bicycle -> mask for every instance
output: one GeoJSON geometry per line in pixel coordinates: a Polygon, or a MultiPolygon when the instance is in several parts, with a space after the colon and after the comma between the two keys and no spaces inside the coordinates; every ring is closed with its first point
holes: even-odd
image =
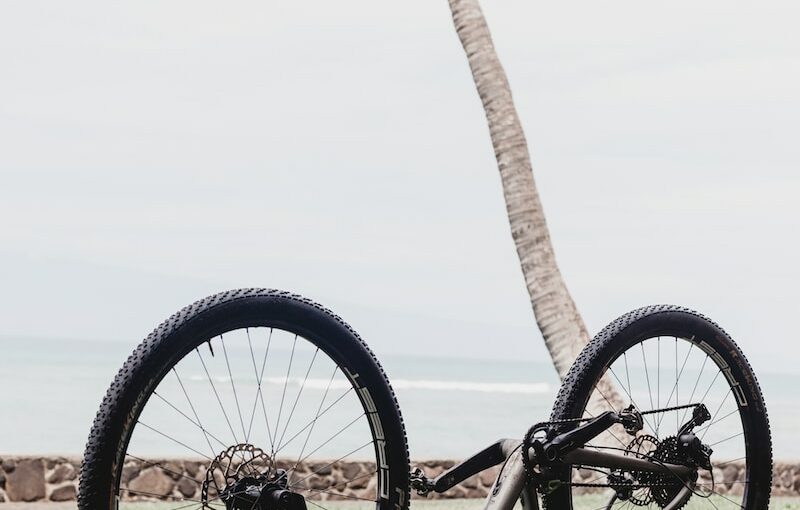
{"type": "Polygon", "coordinates": [[[132,353],[107,391],[92,427],[80,476],[79,509],[107,510],[135,500],[159,500],[173,508],[244,510],[306,510],[376,506],[377,510],[406,510],[412,494],[442,493],[488,468],[501,467],[484,505],[487,510],[510,510],[520,499],[524,510],[546,509],[595,508],[720,508],[766,509],[771,495],[772,455],[769,422],[758,382],[744,355],[729,336],[711,320],[686,308],[664,305],[641,308],[619,317],[596,335],[578,356],[557,394],[550,419],[533,425],[520,439],[502,439],[434,478],[410,466],[405,430],[395,394],[376,357],[350,326],[324,307],[291,293],[262,289],[245,289],[216,294],[186,307],[157,327],[132,353]],[[193,459],[192,473],[151,455],[177,448],[193,459]]]}

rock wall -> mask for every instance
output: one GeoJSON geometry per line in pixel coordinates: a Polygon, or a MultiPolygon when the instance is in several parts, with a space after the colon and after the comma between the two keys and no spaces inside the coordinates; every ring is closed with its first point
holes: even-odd
{"type": "MultiPolygon", "coordinates": [[[[80,460],[75,457],[25,457],[15,456],[0,458],[0,502],[68,501],[76,498],[80,460]]],[[[168,460],[128,461],[123,468],[123,485],[138,493],[169,494],[176,498],[198,498],[200,483],[205,477],[205,465],[200,460],[168,460]]],[[[338,462],[335,468],[323,465],[298,466],[297,472],[306,477],[304,484],[308,490],[322,498],[333,499],[328,492],[320,492],[332,486],[344,496],[369,496],[374,493],[374,464],[367,462],[338,462]],[[317,475],[310,474],[319,471],[317,475]]],[[[470,478],[444,494],[430,494],[428,498],[485,498],[499,468],[493,468],[470,478]]],[[[777,462],[774,467],[773,496],[800,496],[800,463],[777,462]]],[[[739,478],[740,465],[730,464],[714,470],[719,492],[737,493],[741,486],[731,482],[739,478]]],[[[413,463],[423,469],[430,478],[455,465],[453,460],[429,460],[413,463]]],[[[596,472],[577,470],[576,481],[596,478],[596,472]]]]}
{"type": "Polygon", "coordinates": [[[78,458],[70,459],[59,457],[44,458],[38,457],[4,457],[0,463],[0,501],[27,502],[46,500],[55,501],[67,501],[75,499],[77,491],[77,481],[80,464],[78,458]]]}

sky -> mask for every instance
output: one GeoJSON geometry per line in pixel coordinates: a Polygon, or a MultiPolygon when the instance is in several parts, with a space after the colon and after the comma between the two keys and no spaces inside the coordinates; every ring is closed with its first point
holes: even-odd
{"type": "MultiPolygon", "coordinates": [[[[545,359],[547,355],[534,321],[508,227],[500,184],[482,110],[444,0],[304,2],[244,1],[43,2],[5,1],[0,23],[0,337],[93,339],[133,346],[167,315],[193,300],[224,289],[255,286],[288,289],[320,301],[350,322],[379,354],[545,359]]],[[[562,273],[591,333],[631,308],[654,303],[679,303],[709,314],[734,336],[759,371],[796,372],[800,209],[799,201],[800,41],[796,28],[800,4],[791,1],[553,2],[504,0],[483,3],[530,144],[534,170],[562,273]]]]}

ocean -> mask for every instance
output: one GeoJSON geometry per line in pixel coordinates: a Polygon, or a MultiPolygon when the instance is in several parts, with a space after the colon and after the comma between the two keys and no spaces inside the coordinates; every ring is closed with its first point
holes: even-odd
{"type": "MultiPolygon", "coordinates": [[[[386,355],[381,361],[395,389],[405,422],[412,459],[462,458],[503,437],[520,437],[532,423],[547,419],[560,384],[549,361],[492,360],[386,355]]],[[[117,342],[4,338],[0,352],[0,410],[0,454],[81,454],[93,417],[109,384],[134,345],[117,342]]],[[[776,459],[800,459],[800,446],[790,433],[800,426],[798,387],[800,375],[760,372],[759,377],[770,414],[776,459]]],[[[165,443],[158,452],[164,456],[181,455],[165,443]]],[[[187,374],[187,384],[201,384],[199,374],[187,374]]],[[[320,381],[311,377],[308,391],[320,390],[320,381]]],[[[286,380],[278,378],[264,383],[282,385],[286,380]]]]}

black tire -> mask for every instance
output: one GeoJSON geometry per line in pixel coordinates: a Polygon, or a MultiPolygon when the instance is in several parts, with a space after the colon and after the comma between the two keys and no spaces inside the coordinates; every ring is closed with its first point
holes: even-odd
{"type": "MultiPolygon", "coordinates": [[[[407,508],[409,496],[409,464],[405,430],[394,393],[380,365],[371,351],[351,327],[327,309],[307,299],[285,292],[263,289],[243,289],[220,293],[198,301],[176,313],[159,326],[137,347],[119,372],[105,395],[91,429],[81,470],[78,506],[80,510],[115,510],[129,443],[143,410],[162,381],[183,358],[194,351],[209,353],[203,344],[232,331],[246,331],[249,343],[251,328],[273,328],[306,340],[316,349],[308,369],[310,373],[318,352],[324,354],[333,366],[341,370],[344,392],[353,391],[347,397],[363,410],[363,430],[371,432],[374,448],[365,448],[366,453],[374,450],[373,475],[377,510],[403,510],[407,508]]],[[[280,415],[275,425],[275,439],[282,424],[280,415]]],[[[289,376],[287,371],[283,389],[285,397],[289,376]]],[[[290,414],[283,429],[284,435],[292,418],[290,414]]],[[[255,403],[262,392],[260,379],[255,403]]],[[[295,407],[303,391],[301,386],[295,401],[295,407]]],[[[322,402],[314,420],[320,419],[322,402]]],[[[200,426],[207,442],[209,434],[200,426]]],[[[231,375],[234,397],[237,392],[231,375]]],[[[247,432],[243,421],[241,433],[247,432]]],[[[230,366],[226,350],[225,361],[230,366]]],[[[250,415],[251,431],[254,419],[250,415]]],[[[156,464],[144,464],[155,469],[156,464]]],[[[178,501],[164,494],[166,499],[178,501]]],[[[295,357],[294,344],[291,353],[295,357]]]]}
{"type": "MultiPolygon", "coordinates": [[[[644,342],[650,339],[675,338],[676,353],[681,339],[689,342],[686,357],[700,349],[726,377],[719,377],[736,398],[729,404],[735,417],[737,408],[741,421],[741,441],[746,463],[739,471],[743,488],[739,493],[729,492],[726,499],[746,510],[760,510],[768,508],[771,487],[772,467],[772,450],[768,417],[759,385],[749,363],[734,341],[716,324],[699,313],[680,307],[665,305],[656,305],[642,308],[625,314],[604,328],[583,350],[571,368],[562,384],[551,415],[553,421],[587,416],[585,409],[598,381],[613,370],[614,363],[624,359],[627,370],[628,352],[638,355],[637,345],[641,345],[644,359],[644,342]]],[[[559,489],[542,498],[547,509],[572,509],[573,488],[563,484],[559,489]]],[[[569,482],[580,474],[563,472],[560,479],[564,483],[569,482]]],[[[624,385],[614,373],[607,377],[624,385]]],[[[702,503],[695,502],[693,508],[705,508],[702,503]]],[[[681,362],[676,354],[675,360],[676,371],[681,362]]],[[[720,496],[714,495],[716,500],[728,504],[720,496]]],[[[698,401],[693,390],[689,398],[698,401]]],[[[732,426],[740,426],[732,417],[732,426]]],[[[659,342],[658,349],[660,358],[662,346],[659,342]]],[[[705,503],[710,509],[715,507],[709,503],[705,503]]],[[[701,497],[693,495],[690,501],[701,497]]],[[[647,377],[649,386],[652,373],[647,377]]],[[[659,364],[659,378],[662,372],[659,364]]]]}

